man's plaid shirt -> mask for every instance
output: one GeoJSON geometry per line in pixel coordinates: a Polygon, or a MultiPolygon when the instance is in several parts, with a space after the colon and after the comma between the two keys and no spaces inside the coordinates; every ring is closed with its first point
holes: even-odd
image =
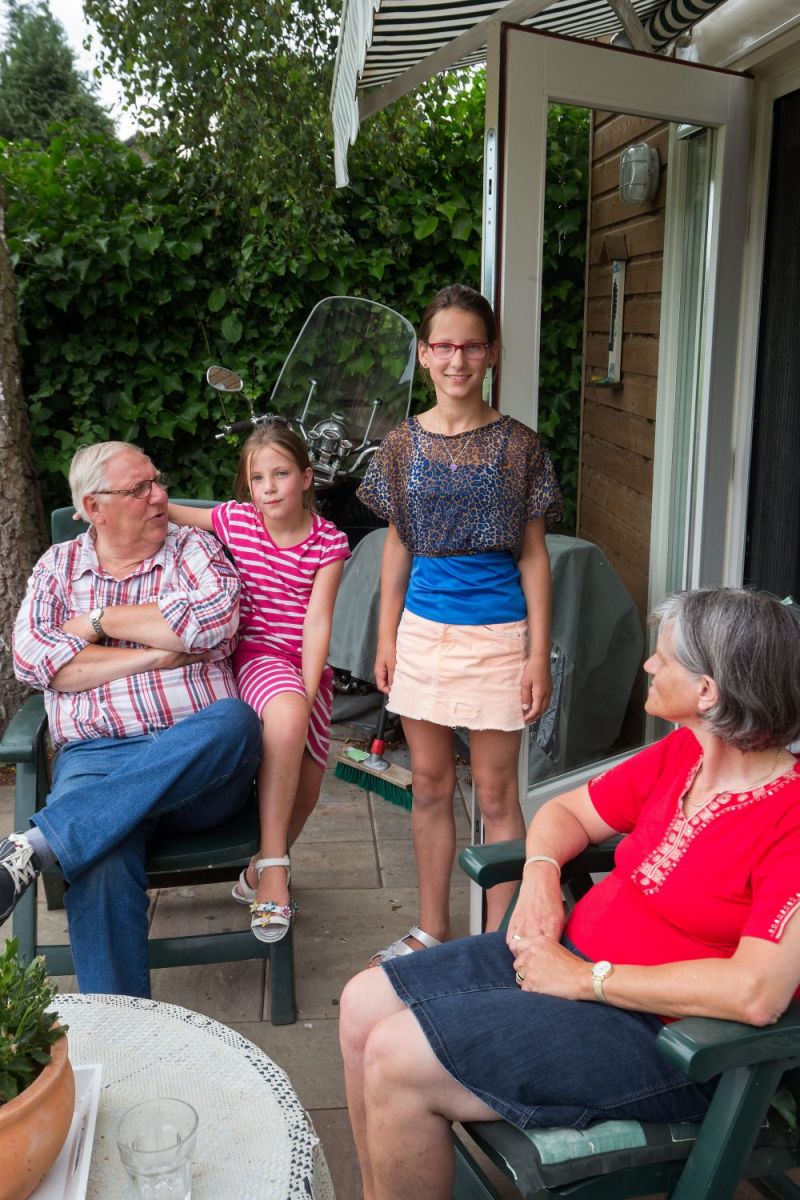
{"type": "MultiPolygon", "coordinates": [[[[170,525],[162,548],[127,577],[119,580],[101,570],[90,533],[51,547],[35,566],[14,629],[14,657],[16,678],[43,692],[54,745],[76,740],[132,736],[163,729],[223,698],[238,696],[229,659],[238,625],[240,581],[214,536],[191,528],[170,525]],[[50,687],[54,675],[89,643],[60,629],[65,620],[100,607],[155,603],[187,652],[209,652],[209,659],[180,668],[145,671],[81,691],[57,691],[50,687]]],[[[108,641],[108,645],[135,646],[132,642],[108,641]]]]}

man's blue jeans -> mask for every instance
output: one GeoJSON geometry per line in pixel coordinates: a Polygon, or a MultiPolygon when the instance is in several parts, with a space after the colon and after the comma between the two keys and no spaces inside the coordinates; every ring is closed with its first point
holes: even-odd
{"type": "Polygon", "coordinates": [[[252,709],[239,700],[224,699],[162,731],[149,735],[68,743],[56,756],[52,789],[45,808],[33,818],[56,855],[69,886],[66,895],[71,947],[80,991],[150,996],[148,956],[148,905],[145,857],[147,840],[158,827],[186,831],[210,828],[225,821],[243,806],[261,757],[261,724],[252,709]]]}

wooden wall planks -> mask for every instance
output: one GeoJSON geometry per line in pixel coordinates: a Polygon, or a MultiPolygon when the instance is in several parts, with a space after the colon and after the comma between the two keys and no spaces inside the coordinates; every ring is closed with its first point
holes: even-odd
{"type": "Polygon", "coordinates": [[[612,563],[645,619],[647,602],[658,358],[664,235],[665,182],[668,127],[652,120],[621,114],[597,112],[593,116],[592,161],[589,208],[590,224],[586,285],[587,300],[584,339],[584,375],[579,482],[578,535],[598,544],[612,563]],[[591,380],[604,377],[607,369],[611,274],[605,238],[623,238],[627,254],[621,389],[598,388],[591,380]],[[662,165],[661,183],[653,200],[635,209],[621,203],[618,194],[619,159],[622,148],[639,140],[657,147],[662,165]]]}

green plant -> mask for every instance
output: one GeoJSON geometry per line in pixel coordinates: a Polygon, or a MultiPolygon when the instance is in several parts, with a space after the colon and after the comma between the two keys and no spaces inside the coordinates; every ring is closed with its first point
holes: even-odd
{"type": "Polygon", "coordinates": [[[66,1027],[55,1024],[57,1014],[49,1009],[57,988],[47,980],[45,962],[40,956],[26,966],[22,966],[18,957],[18,940],[13,938],[8,940],[0,957],[0,1105],[12,1100],[29,1086],[50,1061],[52,1044],[65,1033],[66,1027]]]}
{"type": "MultiPolygon", "coordinates": [[[[236,155],[219,162],[214,145],[197,146],[185,156],[160,150],[151,161],[111,140],[62,127],[44,148],[29,142],[0,143],[0,172],[7,189],[6,230],[17,281],[23,371],[35,456],[47,508],[65,503],[68,461],[80,443],[113,438],[138,442],[172,479],[174,494],[210,498],[230,495],[236,450],[213,437],[220,424],[247,415],[243,399],[223,412],[204,384],[205,368],[220,360],[241,373],[256,406],[266,403],[282,363],[313,304],[327,295],[365,296],[389,305],[415,322],[438,287],[456,281],[479,287],[485,74],[475,71],[438,79],[369,120],[351,153],[351,188],[336,192],[329,162],[316,168],[313,194],[297,195],[276,186],[253,193],[244,212],[240,187],[208,186],[216,170],[240,171],[236,155]]],[[[546,219],[540,422],[570,510],[574,511],[581,368],[587,124],[585,113],[554,108],[551,121],[546,219]]],[[[421,380],[414,395],[419,405],[429,402],[421,380]]],[[[299,155],[287,130],[287,162],[299,155]]],[[[316,134],[325,147],[330,135],[322,128],[316,134]]]]}

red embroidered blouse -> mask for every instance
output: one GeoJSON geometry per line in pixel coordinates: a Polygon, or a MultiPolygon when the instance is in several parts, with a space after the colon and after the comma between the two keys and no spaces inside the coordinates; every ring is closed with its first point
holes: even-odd
{"type": "Polygon", "coordinates": [[[731,957],[743,935],[777,942],[800,904],[800,765],[769,784],[746,793],[722,793],[689,819],[682,814],[681,799],[701,764],[702,752],[691,731],[682,728],[589,783],[590,797],[599,815],[613,828],[628,834],[616,852],[614,871],[578,903],[565,930],[579,950],[596,960],[645,965],[712,957],[731,957]]]}

